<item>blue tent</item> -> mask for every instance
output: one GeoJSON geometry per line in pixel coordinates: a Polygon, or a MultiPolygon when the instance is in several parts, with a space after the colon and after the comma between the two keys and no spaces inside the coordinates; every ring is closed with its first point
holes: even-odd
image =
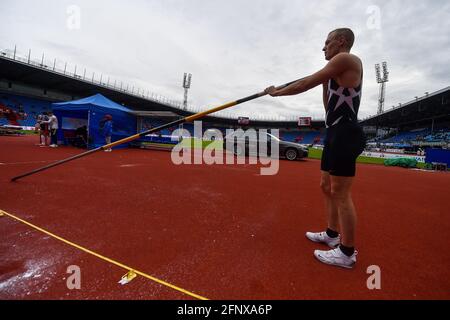
{"type": "Polygon", "coordinates": [[[113,119],[113,130],[112,141],[116,141],[132,135],[136,134],[137,130],[137,121],[131,110],[108,99],[100,94],[78,100],[60,103],[53,103],[52,108],[54,113],[57,117],[59,122],[58,141],[63,141],[66,145],[69,139],[74,137],[75,130],[81,127],[86,126],[88,130],[88,149],[96,148],[105,144],[105,140],[102,131],[102,121],[107,114],[111,115],[113,119]]]}

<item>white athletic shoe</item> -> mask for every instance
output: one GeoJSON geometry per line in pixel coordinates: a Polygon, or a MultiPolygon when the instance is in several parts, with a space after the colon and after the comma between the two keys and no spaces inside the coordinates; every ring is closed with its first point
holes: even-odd
{"type": "Polygon", "coordinates": [[[318,260],[326,264],[350,269],[354,267],[356,260],[357,251],[355,250],[354,254],[350,257],[344,254],[339,247],[332,250],[327,251],[315,250],[314,255],[318,260]]]}
{"type": "Polygon", "coordinates": [[[340,243],[341,239],[339,234],[338,237],[334,238],[329,237],[326,232],[321,232],[317,233],[307,232],[306,237],[310,240],[317,243],[322,243],[326,244],[331,248],[336,248],[340,243]]]}

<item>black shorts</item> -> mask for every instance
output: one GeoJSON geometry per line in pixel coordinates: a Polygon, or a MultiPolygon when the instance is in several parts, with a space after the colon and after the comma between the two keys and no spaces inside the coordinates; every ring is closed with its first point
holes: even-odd
{"type": "Polygon", "coordinates": [[[327,129],[321,163],[321,170],[327,172],[332,176],[353,177],[355,176],[356,168],[356,159],[363,151],[366,145],[366,139],[362,128],[357,124],[348,122],[336,125],[327,129]]]}

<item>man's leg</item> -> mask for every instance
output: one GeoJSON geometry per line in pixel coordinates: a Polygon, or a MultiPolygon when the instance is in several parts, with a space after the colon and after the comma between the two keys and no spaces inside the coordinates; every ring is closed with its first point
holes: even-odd
{"type": "Polygon", "coordinates": [[[330,176],[331,186],[331,198],[334,206],[337,207],[340,221],[341,243],[339,247],[333,250],[326,251],[318,250],[314,250],[314,256],[320,261],[326,264],[347,268],[353,268],[356,262],[356,255],[357,253],[354,248],[355,240],[355,235],[356,215],[351,196],[351,187],[353,178],[345,177],[330,176]]]}
{"type": "Polygon", "coordinates": [[[57,131],[56,129],[52,129],[51,132],[51,144],[56,146],[57,144],[57,131]]]}
{"type": "Polygon", "coordinates": [[[344,247],[353,248],[355,243],[356,213],[351,195],[351,188],[353,181],[353,177],[344,177],[330,176],[331,188],[331,198],[334,206],[338,208],[341,236],[341,243],[344,247]]]}
{"type": "Polygon", "coordinates": [[[310,240],[314,242],[323,243],[327,245],[332,248],[336,248],[340,243],[339,230],[339,215],[338,208],[332,199],[330,175],[327,171],[322,170],[321,182],[320,185],[324,196],[325,206],[327,217],[327,221],[328,229],[324,232],[307,232],[306,237],[310,240]]]}
{"type": "Polygon", "coordinates": [[[339,221],[338,208],[332,199],[331,194],[331,185],[330,174],[325,171],[321,171],[322,175],[321,176],[321,181],[320,185],[322,192],[324,196],[326,213],[327,213],[327,218],[328,228],[336,232],[339,232],[339,221]]]}
{"type": "MultiPolygon", "coordinates": [[[[106,138],[105,136],[105,141],[107,145],[110,144],[111,144],[111,136],[107,136],[106,138]]],[[[109,152],[113,150],[111,148],[109,148],[105,150],[105,151],[109,152]]]]}

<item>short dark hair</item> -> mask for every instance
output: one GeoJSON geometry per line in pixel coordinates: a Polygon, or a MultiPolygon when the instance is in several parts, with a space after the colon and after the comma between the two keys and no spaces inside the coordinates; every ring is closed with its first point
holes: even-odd
{"type": "Polygon", "coordinates": [[[348,49],[351,49],[353,45],[355,40],[355,36],[353,32],[350,28],[340,28],[336,29],[329,33],[335,33],[336,36],[342,36],[346,40],[348,49]]]}

